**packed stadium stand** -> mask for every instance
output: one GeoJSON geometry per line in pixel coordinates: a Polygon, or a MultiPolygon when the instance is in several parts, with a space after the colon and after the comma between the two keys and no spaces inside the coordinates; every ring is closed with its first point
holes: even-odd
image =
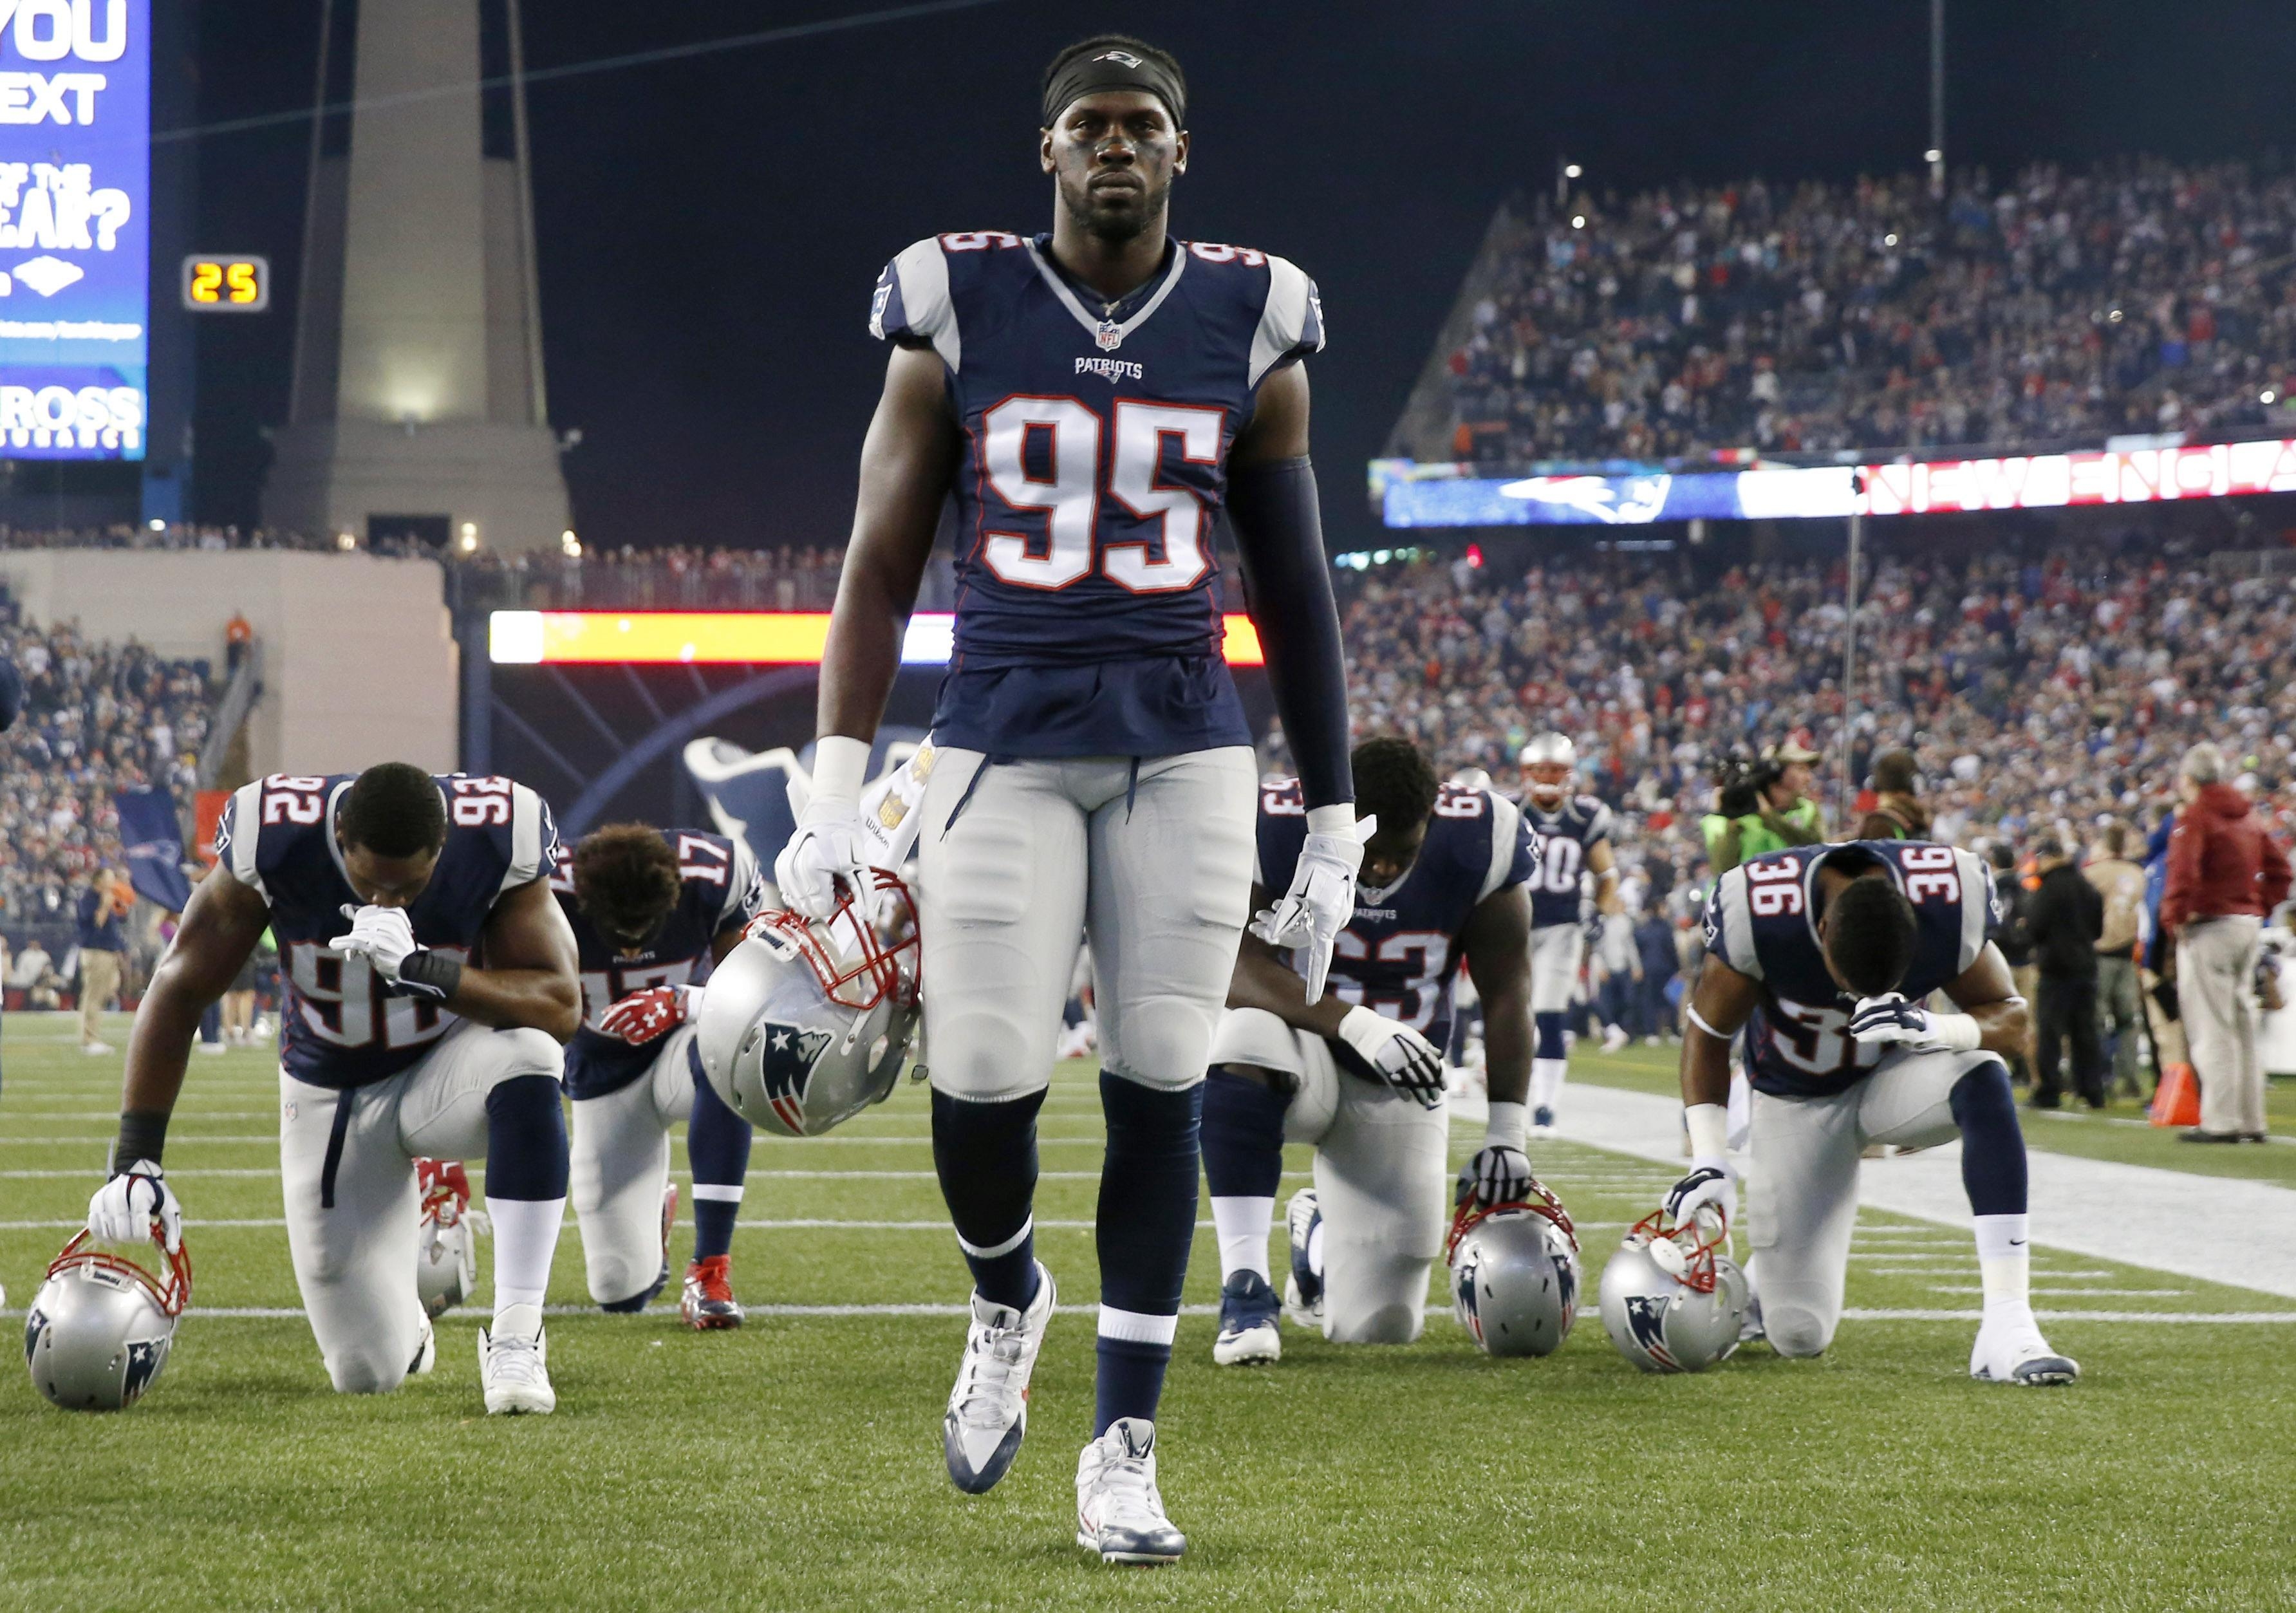
{"type": "Polygon", "coordinates": [[[1961,178],[1940,210],[1920,175],[1775,187],[1761,179],[1500,210],[1388,453],[1424,462],[1661,461],[1748,449],[1772,455],[1988,444],[2098,446],[2112,433],[2246,434],[2286,419],[2296,364],[2296,179],[2234,164],[2192,168],[2136,160],[2081,173],[2042,164],[1998,183],[1980,169],[1961,178]]]}

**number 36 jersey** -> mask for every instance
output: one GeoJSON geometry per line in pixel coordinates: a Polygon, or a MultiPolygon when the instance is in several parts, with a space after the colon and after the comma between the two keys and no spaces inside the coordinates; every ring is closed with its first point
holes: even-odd
{"type": "MultiPolygon", "coordinates": [[[[1488,897],[1533,880],[1541,855],[1514,804],[1484,789],[1446,784],[1439,794],[1421,850],[1400,880],[1383,889],[1358,886],[1354,918],[1337,938],[1329,970],[1330,992],[1342,1002],[1366,1006],[1423,1033],[1439,1050],[1447,1041],[1452,1013],[1451,989],[1461,959],[1458,940],[1476,907],[1488,897]]],[[[1258,823],[1254,882],[1272,897],[1288,889],[1307,831],[1305,798],[1296,780],[1263,786],[1258,823]]]]}
{"type": "Polygon", "coordinates": [[[1816,887],[1819,866],[1834,856],[1876,861],[1911,904],[1917,925],[1914,959],[1898,990],[1916,1005],[1972,968],[1984,949],[1994,891],[1988,873],[1972,853],[1920,841],[1881,840],[1792,847],[1754,858],[1717,879],[1704,913],[1707,951],[1759,985],[1760,1003],[1742,1034],[1750,1079],[1756,1090],[1781,1096],[1820,1096],[1840,1093],[1873,1072],[1885,1049],[1856,1044],[1847,1027],[1857,999],[1838,988],[1826,966],[1816,932],[1816,887]]]}
{"type": "Polygon", "coordinates": [[[1214,528],[1226,497],[1227,454],[1268,373],[1323,347],[1322,311],[1313,282],[1286,260],[1245,248],[1175,241],[1147,283],[1112,303],[1062,274],[1049,256],[1049,238],[979,231],[922,240],[898,256],[879,279],[870,322],[873,336],[938,354],[967,456],[955,475],[956,597],[954,652],[931,726],[939,743],[1003,756],[1166,755],[1252,742],[1226,664],[1214,528]]]}
{"type": "MultiPolygon", "coordinates": [[[[355,774],[270,776],[237,790],[218,821],[214,846],[220,864],[267,900],[287,997],[282,1012],[282,1063],[288,1074],[308,1084],[340,1091],[386,1079],[415,1064],[459,1019],[430,1002],[390,993],[364,957],[329,950],[328,942],[348,932],[362,899],[348,883],[335,831],[336,811],[355,774]]],[[[534,791],[504,777],[437,776],[448,807],[447,837],[430,879],[406,913],[419,946],[475,959],[483,929],[501,895],[548,875],[558,857],[558,834],[549,808],[534,791]]]]}

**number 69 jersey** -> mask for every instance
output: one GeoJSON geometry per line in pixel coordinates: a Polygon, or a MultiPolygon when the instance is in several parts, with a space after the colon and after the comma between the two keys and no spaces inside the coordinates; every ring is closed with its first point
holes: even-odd
{"type": "MultiPolygon", "coordinates": [[[[1329,970],[1330,990],[1341,1001],[1366,1006],[1423,1032],[1439,1049],[1447,1043],[1451,1018],[1451,989],[1461,959],[1457,942],[1475,908],[1488,897],[1532,880],[1541,855],[1515,804],[1482,788],[1446,784],[1439,793],[1420,852],[1400,880],[1383,889],[1358,886],[1354,918],[1338,937],[1329,970]]],[[[1305,801],[1297,780],[1263,786],[1258,823],[1255,882],[1271,895],[1288,889],[1307,831],[1305,801]]]]}
{"type": "Polygon", "coordinates": [[[1986,871],[1972,853],[1921,841],[1882,840],[1800,847],[1763,855],[1724,874],[1716,881],[1703,915],[1707,950],[1760,987],[1760,1003],[1742,1033],[1750,1080],[1756,1090],[1783,1096],[1821,1096],[1839,1093],[1872,1073],[1885,1049],[1857,1044],[1848,1031],[1855,998],[1839,989],[1826,966],[1816,929],[1816,888],[1819,866],[1829,857],[1852,849],[1879,862],[1911,905],[1918,925],[1912,962],[1898,990],[1916,1004],[1966,971],[1983,952],[1994,890],[1986,871]]]}
{"type": "MultiPolygon", "coordinates": [[[[281,1058],[287,1073],[309,1085],[341,1091],[383,1080],[415,1064],[458,1019],[432,1003],[389,993],[364,957],[330,951],[328,942],[348,932],[362,899],[348,883],[335,831],[336,809],[356,774],[323,776],[272,775],[237,790],[218,820],[214,846],[220,864],[267,900],[285,988],[281,1058]]],[[[454,775],[435,779],[449,806],[447,837],[430,879],[406,913],[416,940],[423,947],[471,958],[499,897],[548,874],[558,856],[558,834],[549,808],[534,791],[506,778],[454,775]]]]}
{"type": "Polygon", "coordinates": [[[888,265],[877,285],[869,328],[878,339],[937,353],[968,454],[953,483],[956,507],[955,651],[931,726],[940,745],[1008,756],[1165,755],[1252,742],[1225,661],[1214,529],[1226,491],[1226,457],[1268,373],[1323,347],[1323,317],[1314,283],[1288,261],[1247,248],[1175,241],[1150,281],[1114,303],[1065,276],[1050,258],[1048,240],[990,231],[942,235],[913,244],[888,265]]]}

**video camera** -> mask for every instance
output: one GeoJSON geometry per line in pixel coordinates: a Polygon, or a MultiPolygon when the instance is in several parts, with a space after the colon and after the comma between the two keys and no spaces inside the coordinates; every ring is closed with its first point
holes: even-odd
{"type": "Polygon", "coordinates": [[[1783,776],[1784,765],[1773,759],[1751,759],[1738,756],[1725,756],[1715,760],[1710,773],[1717,787],[1716,811],[1724,817],[1734,818],[1755,815],[1762,808],[1763,792],[1783,776]]]}

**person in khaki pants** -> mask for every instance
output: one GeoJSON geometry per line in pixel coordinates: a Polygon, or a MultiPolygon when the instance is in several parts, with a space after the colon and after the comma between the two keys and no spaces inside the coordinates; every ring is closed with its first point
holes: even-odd
{"type": "Polygon", "coordinates": [[[2117,1038],[2112,1061],[2111,1090],[2136,1097],[2144,1095],[2138,1075],[2140,1028],[2143,1008],[2136,952],[2145,892],[2144,870],[2126,856],[2128,832],[2125,825],[2116,823],[2107,825],[2102,835],[2102,856],[2081,871],[2103,900],[2103,930],[2095,945],[2098,961],[2097,996],[2101,1018],[2117,1038]]]}
{"type": "Polygon", "coordinates": [[[98,1055],[113,1051],[100,1039],[102,1009],[117,996],[121,984],[126,949],[123,913],[127,905],[116,874],[110,869],[98,869],[88,889],[80,896],[77,910],[80,968],[79,1003],[84,1052],[98,1055]]]}
{"type": "Polygon", "coordinates": [[[2202,743],[2187,751],[2180,769],[2179,791],[2184,800],[2171,836],[2161,923],[2175,938],[2179,1005],[2202,1089],[2202,1125],[2182,1136],[2188,1142],[2266,1142],[2264,1082],[2256,1046],[2259,1019],[2254,982],[2262,918],[2285,898],[2292,882],[2288,857],[2257,820],[2244,794],[2223,780],[2224,759],[2215,745],[2202,743]]]}

